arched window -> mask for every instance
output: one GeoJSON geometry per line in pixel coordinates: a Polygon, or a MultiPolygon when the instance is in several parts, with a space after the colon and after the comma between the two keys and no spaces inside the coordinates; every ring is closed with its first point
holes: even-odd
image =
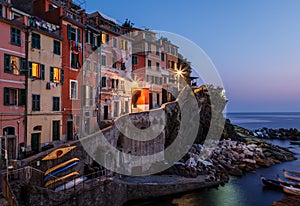
{"type": "Polygon", "coordinates": [[[42,130],[42,126],[40,125],[36,126],[32,129],[35,131],[41,131],[42,130]]]}
{"type": "Polygon", "coordinates": [[[15,128],[13,127],[9,127],[11,126],[3,128],[3,135],[5,135],[5,131],[7,135],[15,135],[15,128]]]}

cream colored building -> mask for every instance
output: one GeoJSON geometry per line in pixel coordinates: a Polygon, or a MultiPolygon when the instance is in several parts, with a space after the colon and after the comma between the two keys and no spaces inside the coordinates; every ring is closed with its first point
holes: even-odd
{"type": "Polygon", "coordinates": [[[54,141],[58,141],[62,139],[62,116],[63,114],[61,106],[62,98],[62,85],[64,82],[64,72],[62,68],[62,39],[57,35],[59,31],[59,27],[44,21],[39,18],[31,17],[29,23],[32,28],[29,33],[28,55],[29,69],[28,75],[27,116],[27,149],[36,152],[41,151],[42,147],[54,141]]]}

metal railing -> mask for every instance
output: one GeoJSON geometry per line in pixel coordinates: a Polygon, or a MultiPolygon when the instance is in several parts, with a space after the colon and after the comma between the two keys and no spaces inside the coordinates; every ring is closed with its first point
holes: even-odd
{"type": "Polygon", "coordinates": [[[7,174],[3,175],[2,176],[2,191],[3,195],[9,204],[11,206],[19,206],[19,205],[16,198],[10,185],[7,180],[6,175],[7,174]]]}

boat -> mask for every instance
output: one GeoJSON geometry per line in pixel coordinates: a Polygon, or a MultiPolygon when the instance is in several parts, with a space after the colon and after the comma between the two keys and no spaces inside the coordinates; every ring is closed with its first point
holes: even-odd
{"type": "Polygon", "coordinates": [[[283,186],[283,191],[288,194],[296,195],[300,195],[300,188],[296,188],[289,186],[291,187],[285,186],[283,186]]]}
{"type": "Polygon", "coordinates": [[[75,158],[71,159],[62,163],[51,168],[47,170],[44,174],[45,176],[49,174],[54,171],[66,166],[69,164],[73,163],[74,162],[78,162],[79,160],[79,158],[75,158]]]}
{"type": "Polygon", "coordinates": [[[282,186],[284,186],[278,181],[270,179],[266,179],[265,177],[261,177],[261,180],[264,185],[273,189],[281,190],[282,192],[283,188],[282,186]]]}
{"type": "Polygon", "coordinates": [[[284,177],[288,179],[294,180],[300,182],[300,173],[298,172],[291,171],[285,170],[284,171],[284,177]]]}
{"type": "Polygon", "coordinates": [[[68,146],[70,147],[59,148],[53,151],[42,159],[43,161],[48,160],[52,160],[61,158],[63,156],[75,148],[77,147],[75,146],[68,146]]]}
{"type": "Polygon", "coordinates": [[[45,183],[45,187],[47,187],[55,183],[57,183],[67,179],[68,178],[69,178],[80,174],[77,172],[73,172],[71,173],[70,173],[66,175],[59,178],[54,179],[50,180],[49,180],[45,183]]]}
{"type": "Polygon", "coordinates": [[[69,189],[81,183],[87,179],[87,177],[83,176],[81,177],[79,177],[68,182],[56,188],[55,191],[58,192],[64,190],[69,189]]]}
{"type": "Polygon", "coordinates": [[[54,171],[50,173],[44,177],[44,181],[48,181],[50,178],[55,177],[55,175],[59,174],[61,172],[65,171],[74,166],[78,164],[80,162],[75,162],[71,163],[67,165],[66,166],[54,171]]]}
{"type": "Polygon", "coordinates": [[[277,175],[277,180],[281,183],[285,183],[290,185],[294,187],[300,187],[300,183],[299,182],[294,180],[288,179],[284,177],[277,175]]]}

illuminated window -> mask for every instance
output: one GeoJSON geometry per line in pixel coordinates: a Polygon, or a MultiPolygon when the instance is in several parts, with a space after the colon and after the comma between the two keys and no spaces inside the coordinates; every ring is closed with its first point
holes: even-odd
{"type": "Polygon", "coordinates": [[[39,64],[35,63],[32,63],[32,72],[31,76],[34,77],[40,77],[40,73],[39,64]]]}
{"type": "Polygon", "coordinates": [[[63,83],[64,79],[64,73],[62,69],[55,67],[50,67],[50,81],[52,82],[59,83],[63,83]]]}
{"type": "Polygon", "coordinates": [[[25,70],[26,66],[26,60],[24,58],[20,58],[15,56],[7,55],[9,54],[4,54],[4,71],[5,73],[9,73],[17,75],[24,75],[25,70]]]}
{"type": "Polygon", "coordinates": [[[127,50],[127,41],[123,40],[121,40],[121,49],[123,50],[127,50]]]}
{"type": "Polygon", "coordinates": [[[105,44],[106,44],[106,34],[104,33],[102,33],[102,43],[105,44]]]}
{"type": "Polygon", "coordinates": [[[31,62],[29,62],[29,76],[32,78],[37,78],[43,80],[45,79],[45,66],[42,64],[35,63],[31,62]]]}

